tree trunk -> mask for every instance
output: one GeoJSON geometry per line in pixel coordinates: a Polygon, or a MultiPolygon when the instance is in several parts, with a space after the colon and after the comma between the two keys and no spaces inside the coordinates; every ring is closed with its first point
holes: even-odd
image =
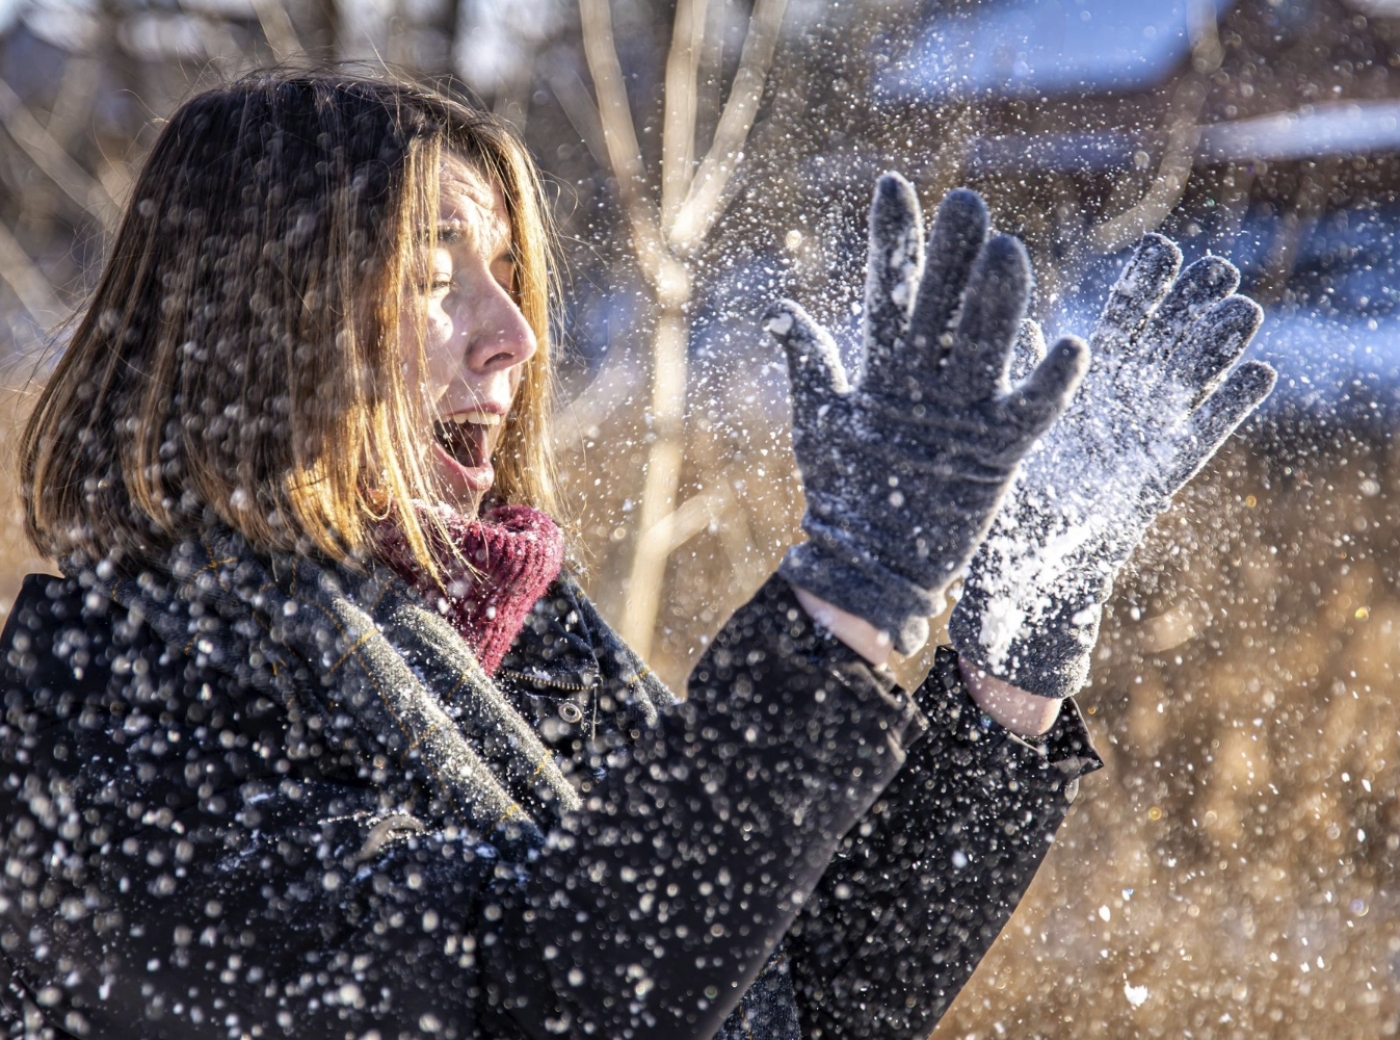
{"type": "Polygon", "coordinates": [[[642,495],[640,499],[632,564],[627,584],[621,634],[645,661],[650,652],[669,552],[669,539],[657,525],[675,510],[685,444],[685,417],[688,368],[690,272],[675,264],[672,283],[658,292],[660,311],[652,348],[651,440],[642,495]]]}

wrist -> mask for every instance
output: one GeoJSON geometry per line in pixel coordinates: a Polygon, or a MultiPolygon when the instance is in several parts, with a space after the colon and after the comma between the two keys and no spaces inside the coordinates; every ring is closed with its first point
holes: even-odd
{"type": "Polygon", "coordinates": [[[893,650],[893,642],[890,635],[867,621],[838,607],[803,588],[790,582],[795,597],[812,619],[873,666],[882,667],[887,664],[893,650]]]}
{"type": "Polygon", "coordinates": [[[1062,700],[1041,696],[1015,686],[990,674],[963,655],[959,655],[959,669],[969,694],[981,710],[1010,732],[1023,737],[1039,737],[1050,730],[1058,719],[1062,700]]]}
{"type": "Polygon", "coordinates": [[[942,597],[895,572],[853,544],[845,533],[809,518],[803,521],[810,540],[788,549],[778,571],[794,588],[801,588],[843,614],[862,621],[887,636],[893,650],[909,656],[926,644],[929,634],[928,618],[942,610],[942,597]]]}
{"type": "MultiPolygon", "coordinates": [[[[1098,603],[1107,597],[1108,588],[1092,593],[1081,588],[1072,594],[1046,591],[1029,582],[1013,589],[1003,580],[994,593],[975,560],[972,573],[964,583],[961,597],[949,617],[949,641],[959,654],[965,672],[973,672],[1044,701],[1060,701],[1080,690],[1087,680],[1102,613],[1098,603]]],[[[1020,572],[1015,566],[1006,570],[1020,572]]]]}

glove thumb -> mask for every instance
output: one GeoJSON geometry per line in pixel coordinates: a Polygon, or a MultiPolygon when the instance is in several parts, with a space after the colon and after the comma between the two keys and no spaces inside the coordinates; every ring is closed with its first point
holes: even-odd
{"type": "Polygon", "coordinates": [[[1046,355],[1046,345],[1040,325],[1032,319],[1024,318],[1020,324],[1013,348],[1012,359],[1008,375],[1012,385],[1018,384],[1026,379],[1044,359],[1046,355]]]}
{"type": "Polygon", "coordinates": [[[1066,336],[1058,341],[1043,361],[1033,370],[1013,393],[1009,403],[1014,413],[1019,416],[1023,431],[1038,437],[1068,406],[1089,366],[1091,349],[1078,337],[1066,336]]]}
{"type": "Polygon", "coordinates": [[[807,427],[818,411],[837,397],[849,392],[850,386],[835,343],[827,332],[811,318],[800,305],[790,300],[782,299],[770,306],[763,316],[762,325],[784,347],[791,386],[795,425],[807,427]]]}

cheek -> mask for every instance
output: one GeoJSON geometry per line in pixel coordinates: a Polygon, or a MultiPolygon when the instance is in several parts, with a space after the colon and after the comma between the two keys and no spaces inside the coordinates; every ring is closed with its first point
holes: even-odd
{"type": "Polygon", "coordinates": [[[509,374],[510,386],[510,394],[513,401],[517,397],[520,387],[523,382],[528,361],[526,363],[517,365],[511,369],[509,374]]]}
{"type": "Polygon", "coordinates": [[[405,385],[412,386],[419,380],[419,352],[417,348],[417,331],[414,317],[409,311],[408,305],[404,305],[401,310],[398,338],[400,358],[405,385]]]}
{"type": "Polygon", "coordinates": [[[435,301],[429,308],[424,325],[423,353],[428,370],[423,381],[434,397],[442,393],[454,377],[456,368],[451,347],[454,329],[453,321],[435,301]]]}

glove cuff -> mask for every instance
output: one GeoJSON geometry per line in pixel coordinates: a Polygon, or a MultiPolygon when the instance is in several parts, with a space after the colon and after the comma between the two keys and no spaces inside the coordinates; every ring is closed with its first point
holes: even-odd
{"type": "Polygon", "coordinates": [[[944,600],[940,594],[923,589],[847,545],[833,545],[831,536],[819,544],[810,541],[788,549],[778,572],[791,583],[890,634],[895,651],[906,655],[915,652],[926,643],[929,633],[928,618],[942,610],[944,600]]]}
{"type": "Polygon", "coordinates": [[[1055,616],[1031,620],[1022,613],[993,609],[980,588],[966,587],[949,620],[949,640],[964,660],[997,679],[1044,698],[1063,699],[1076,693],[1088,680],[1092,650],[1098,636],[1101,608],[1093,603],[1061,608],[1055,616]],[[1001,626],[1017,626],[1013,634],[998,630],[1001,626]]]}

